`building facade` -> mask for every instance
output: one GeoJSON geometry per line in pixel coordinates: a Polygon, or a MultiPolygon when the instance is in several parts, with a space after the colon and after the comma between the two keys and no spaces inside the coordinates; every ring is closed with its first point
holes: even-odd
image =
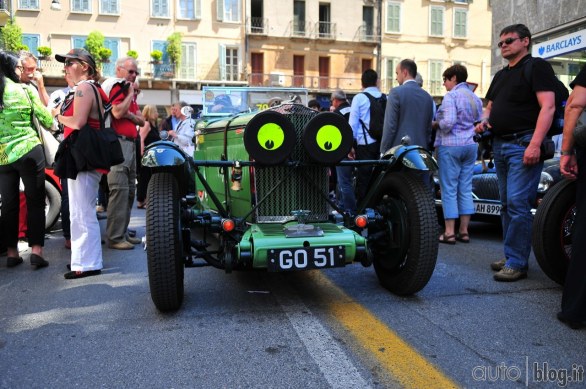
{"type": "Polygon", "coordinates": [[[568,85],[586,63],[586,0],[561,0],[553,2],[546,0],[518,0],[514,2],[506,0],[492,0],[493,12],[493,42],[492,65],[491,73],[493,74],[507,64],[500,55],[500,50],[495,46],[499,39],[499,33],[505,27],[512,24],[521,23],[526,25],[532,33],[532,55],[536,57],[542,57],[550,62],[556,74],[564,84],[568,85]]]}
{"type": "MultiPolygon", "coordinates": [[[[381,76],[381,90],[388,91],[395,83],[394,67],[399,59],[410,58],[417,62],[427,90],[439,96],[444,94],[441,78],[442,70],[455,63],[464,63],[469,69],[469,81],[480,84],[477,93],[484,93],[489,82],[491,23],[491,8],[488,0],[290,0],[284,1],[252,0],[0,0],[0,25],[12,18],[23,30],[23,41],[34,54],[39,46],[49,46],[54,53],[64,53],[75,47],[83,47],[89,32],[100,31],[105,37],[105,46],[113,51],[109,61],[102,64],[102,73],[106,76],[114,75],[114,62],[130,50],[137,51],[143,94],[141,103],[168,104],[179,97],[193,104],[201,104],[201,87],[205,85],[240,86],[288,86],[304,87],[327,104],[330,92],[339,87],[351,95],[361,91],[360,75],[367,68],[377,69],[381,76]],[[170,62],[166,53],[167,37],[176,32],[181,34],[182,59],[175,65],[170,62]],[[154,62],[149,54],[157,49],[165,54],[160,62],[154,62]]],[[[47,85],[55,87],[63,85],[62,65],[53,60],[40,60],[47,85]]]]}

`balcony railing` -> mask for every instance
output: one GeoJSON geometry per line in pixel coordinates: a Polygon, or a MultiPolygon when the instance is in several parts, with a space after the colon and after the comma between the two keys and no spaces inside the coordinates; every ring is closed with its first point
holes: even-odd
{"type": "MultiPolygon", "coordinates": [[[[147,61],[138,61],[138,69],[141,79],[153,79],[168,80],[172,79],[176,80],[195,81],[199,79],[195,67],[184,67],[177,66],[177,69],[173,64],[167,63],[154,63],[147,61]]],[[[44,77],[63,77],[63,64],[53,59],[51,60],[39,60],[38,66],[42,71],[44,77]]],[[[102,64],[100,73],[105,77],[111,77],[115,76],[115,64],[114,61],[102,64]]]]}
{"type": "Polygon", "coordinates": [[[311,35],[311,25],[309,22],[301,21],[291,21],[290,24],[290,37],[309,38],[311,35]]]}
{"type": "Polygon", "coordinates": [[[268,74],[264,73],[251,73],[248,80],[250,86],[279,87],[303,87],[312,90],[326,92],[330,92],[336,89],[341,89],[349,93],[358,93],[361,89],[361,82],[360,77],[334,77],[285,74],[278,72],[268,74]]]}
{"type": "Polygon", "coordinates": [[[253,35],[268,35],[268,19],[260,17],[247,17],[247,33],[253,35]]]}
{"type": "Polygon", "coordinates": [[[361,42],[370,42],[374,43],[378,42],[379,38],[379,35],[375,33],[375,29],[374,26],[365,25],[361,25],[363,26],[360,26],[357,32],[358,40],[361,42]]]}
{"type": "Polygon", "coordinates": [[[8,0],[0,0],[0,26],[4,26],[8,21],[10,18],[10,10],[11,2],[8,0]]]}
{"type": "Polygon", "coordinates": [[[330,39],[332,40],[336,38],[336,23],[329,22],[323,21],[319,21],[321,22],[317,22],[315,27],[315,31],[317,31],[317,38],[322,39],[330,39]]]}

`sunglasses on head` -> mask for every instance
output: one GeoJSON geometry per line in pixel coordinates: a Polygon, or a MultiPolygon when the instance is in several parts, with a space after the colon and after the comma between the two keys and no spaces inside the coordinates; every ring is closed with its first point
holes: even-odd
{"type": "Polygon", "coordinates": [[[504,44],[509,45],[513,43],[514,41],[522,39],[523,38],[517,37],[515,38],[508,38],[502,41],[499,41],[497,45],[499,49],[500,48],[504,45],[504,44]]]}

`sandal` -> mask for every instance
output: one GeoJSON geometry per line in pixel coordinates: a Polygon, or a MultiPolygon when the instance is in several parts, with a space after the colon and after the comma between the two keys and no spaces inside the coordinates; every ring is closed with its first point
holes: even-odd
{"type": "Polygon", "coordinates": [[[456,240],[463,243],[470,243],[470,241],[469,234],[465,233],[458,233],[456,236],[456,240]]]}
{"type": "Polygon", "coordinates": [[[89,271],[71,271],[64,274],[64,278],[67,279],[75,279],[98,275],[101,274],[101,270],[91,270],[89,271]]]}
{"type": "Polygon", "coordinates": [[[444,233],[440,235],[439,239],[439,243],[442,243],[451,245],[455,245],[456,243],[455,235],[447,235],[444,233]]]}

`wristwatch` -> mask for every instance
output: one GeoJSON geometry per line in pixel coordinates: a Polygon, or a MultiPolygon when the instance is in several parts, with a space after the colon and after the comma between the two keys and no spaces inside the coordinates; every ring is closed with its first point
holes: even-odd
{"type": "Polygon", "coordinates": [[[574,154],[574,151],[572,150],[567,150],[569,151],[563,150],[559,153],[563,156],[570,156],[574,154]]]}

